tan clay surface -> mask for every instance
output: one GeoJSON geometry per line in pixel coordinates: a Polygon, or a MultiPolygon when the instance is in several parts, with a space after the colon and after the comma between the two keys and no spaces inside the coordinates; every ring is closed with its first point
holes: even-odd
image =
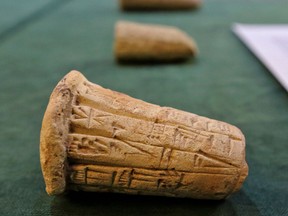
{"type": "Polygon", "coordinates": [[[119,21],[116,25],[115,30],[115,43],[114,47],[116,59],[119,61],[171,61],[187,59],[187,58],[195,56],[197,53],[197,47],[194,41],[185,33],[177,28],[173,27],[164,26],[158,25],[149,25],[130,22],[123,21],[119,21]]]}
{"type": "Polygon", "coordinates": [[[175,10],[184,9],[182,10],[188,9],[192,9],[200,7],[202,0],[119,0],[121,8],[124,10],[175,10]]]}
{"type": "Polygon", "coordinates": [[[239,129],[232,125],[168,107],[160,107],[99,86],[88,81],[80,72],[72,71],[59,82],[52,94],[42,123],[40,150],[41,164],[48,194],[53,195],[61,194],[67,189],[77,190],[152,195],[159,195],[205,199],[223,199],[240,188],[248,173],[248,169],[245,159],[245,138],[239,129]]]}

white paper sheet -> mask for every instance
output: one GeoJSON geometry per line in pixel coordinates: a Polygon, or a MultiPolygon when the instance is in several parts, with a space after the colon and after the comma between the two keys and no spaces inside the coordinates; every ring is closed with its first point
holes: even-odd
{"type": "Polygon", "coordinates": [[[263,63],[272,73],[276,78],[284,87],[288,92],[288,25],[265,25],[243,24],[235,23],[232,28],[234,32],[251,50],[263,63]]]}

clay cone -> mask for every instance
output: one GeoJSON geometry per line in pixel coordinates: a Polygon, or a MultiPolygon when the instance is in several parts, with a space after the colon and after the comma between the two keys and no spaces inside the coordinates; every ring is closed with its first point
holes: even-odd
{"type": "Polygon", "coordinates": [[[119,0],[120,6],[123,10],[186,10],[193,9],[197,8],[201,6],[202,0],[119,0]]]}
{"type": "Polygon", "coordinates": [[[148,61],[165,62],[182,60],[186,59],[190,57],[194,57],[197,53],[197,47],[194,41],[185,33],[177,28],[173,27],[164,26],[158,25],[149,25],[130,22],[121,21],[116,24],[115,31],[115,55],[118,61],[123,62],[142,62],[148,61]]]}
{"type": "Polygon", "coordinates": [[[248,169],[245,159],[245,138],[239,129],[229,124],[175,109],[151,104],[105,88],[90,82],[80,73],[76,71],[72,71],[61,80],[52,93],[42,124],[40,147],[41,164],[48,194],[53,195],[61,194],[66,190],[77,190],[103,192],[113,192],[133,194],[156,195],[205,199],[223,199],[240,188],[248,173],[248,169]]]}

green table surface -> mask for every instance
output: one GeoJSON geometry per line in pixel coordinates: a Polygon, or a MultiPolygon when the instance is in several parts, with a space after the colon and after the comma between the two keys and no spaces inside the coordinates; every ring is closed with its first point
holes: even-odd
{"type": "Polygon", "coordinates": [[[206,0],[202,8],[196,11],[154,12],[120,12],[116,0],[40,0],[19,1],[1,0],[0,5],[0,144],[0,215],[106,215],[178,215],[288,215],[288,94],[261,63],[254,56],[231,32],[231,26],[233,22],[254,23],[288,23],[288,2],[284,0],[206,0]],[[58,197],[51,197],[46,194],[39,161],[39,136],[42,118],[51,92],[59,80],[72,69],[80,70],[91,81],[108,88],[122,92],[143,100],[165,106],[169,106],[231,123],[241,128],[246,137],[246,147],[249,175],[241,190],[224,201],[212,201],[158,197],[74,192],[58,197]],[[139,65],[118,65],[115,61],[113,55],[114,23],[120,19],[177,26],[196,39],[201,53],[196,59],[181,64],[139,65]]]}

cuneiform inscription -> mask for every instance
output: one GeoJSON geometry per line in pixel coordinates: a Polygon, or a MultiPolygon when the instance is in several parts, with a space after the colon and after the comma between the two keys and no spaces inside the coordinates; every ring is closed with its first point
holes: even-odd
{"type": "Polygon", "coordinates": [[[103,154],[109,154],[111,150],[110,151],[110,146],[107,145],[107,142],[97,138],[98,137],[79,135],[71,135],[70,138],[71,139],[70,144],[68,148],[68,152],[71,153],[75,152],[80,152],[83,154],[87,153],[88,154],[96,154],[94,155],[103,154]]]}
{"type": "Polygon", "coordinates": [[[70,134],[69,137],[68,154],[68,158],[79,161],[83,163],[95,163],[116,164],[124,166],[131,166],[131,164],[141,167],[143,166],[152,168],[158,166],[163,147],[151,146],[141,143],[111,138],[100,136],[95,136],[79,134],[70,134]]]}
{"type": "MultiPolygon", "coordinates": [[[[95,136],[79,134],[69,134],[70,143],[68,152],[72,153],[74,152],[81,153],[104,154],[111,154],[114,152],[119,152],[125,154],[140,154],[154,157],[153,156],[157,147],[145,145],[145,144],[129,141],[122,140],[118,140],[111,138],[100,136],[95,136]]],[[[161,149],[161,147],[158,148],[161,149]]]]}
{"type": "MultiPolygon", "coordinates": [[[[242,145],[241,141],[235,140],[232,142],[229,136],[200,131],[184,126],[175,126],[152,122],[127,116],[115,115],[105,111],[82,105],[83,106],[73,106],[71,121],[71,131],[74,133],[97,136],[101,136],[114,139],[115,143],[121,142],[126,144],[135,148],[143,144],[139,151],[145,154],[144,146],[145,145],[147,149],[152,146],[159,147],[196,153],[200,151],[213,155],[213,159],[218,159],[229,164],[239,166],[239,162],[236,157],[232,162],[229,157],[234,153],[234,145],[232,144],[242,145]]],[[[159,157],[159,153],[157,149],[156,157],[159,157]]],[[[149,150],[145,152],[149,155],[149,150]]]]}
{"type": "Polygon", "coordinates": [[[238,129],[233,126],[226,123],[207,118],[183,111],[174,109],[169,107],[160,107],[156,105],[150,104],[148,108],[146,103],[140,100],[137,100],[126,95],[121,93],[104,89],[100,86],[90,83],[85,82],[82,88],[86,90],[76,97],[78,97],[77,101],[83,105],[87,105],[96,109],[104,110],[117,115],[122,115],[153,122],[157,121],[164,124],[169,125],[180,125],[186,127],[192,128],[201,132],[207,132],[218,135],[221,134],[229,136],[232,139],[238,140],[242,140],[243,136],[238,129]]]}
{"type": "Polygon", "coordinates": [[[203,183],[203,179],[211,178],[215,180],[215,184],[210,185],[220,194],[224,194],[233,187],[233,182],[237,181],[237,175],[229,174],[214,174],[202,172],[198,173],[181,172],[173,170],[156,170],[136,168],[119,167],[115,167],[96,165],[71,165],[70,183],[78,185],[83,185],[99,187],[105,187],[112,190],[123,189],[127,189],[143,191],[164,191],[176,194],[185,191],[190,195],[194,195],[198,193],[203,194],[208,193],[209,188],[200,187],[203,183]],[[221,180],[226,182],[231,180],[232,186],[226,187],[219,183],[221,180]],[[199,191],[199,188],[202,188],[203,191],[199,191]]]}
{"type": "Polygon", "coordinates": [[[69,137],[70,142],[68,146],[68,158],[82,163],[91,164],[101,164],[122,166],[126,166],[130,167],[132,163],[134,167],[153,168],[168,170],[190,171],[192,172],[200,168],[205,167],[216,170],[223,169],[227,171],[234,170],[235,166],[228,164],[224,161],[205,154],[206,153],[200,152],[194,153],[162,147],[145,145],[145,144],[128,141],[123,141],[105,137],[79,134],[70,134],[69,137]]]}
{"type": "Polygon", "coordinates": [[[241,186],[248,172],[248,168],[245,159],[245,138],[239,129],[226,123],[214,120],[171,108],[157,106],[101,87],[86,80],[81,73],[75,71],[70,73],[57,85],[52,94],[43,120],[40,141],[41,165],[46,185],[46,189],[49,194],[60,194],[66,189],[73,188],[77,190],[104,191],[166,195],[200,198],[207,198],[218,199],[238,190],[241,186]],[[67,100],[62,92],[67,90],[70,96],[67,100]]]}
{"type": "Polygon", "coordinates": [[[112,167],[97,166],[93,165],[84,166],[78,165],[72,167],[71,182],[78,184],[99,185],[106,186],[121,187],[139,189],[148,189],[157,190],[163,188],[175,188],[182,184],[181,182],[183,179],[184,173],[180,173],[176,171],[164,171],[134,168],[112,167]]]}

